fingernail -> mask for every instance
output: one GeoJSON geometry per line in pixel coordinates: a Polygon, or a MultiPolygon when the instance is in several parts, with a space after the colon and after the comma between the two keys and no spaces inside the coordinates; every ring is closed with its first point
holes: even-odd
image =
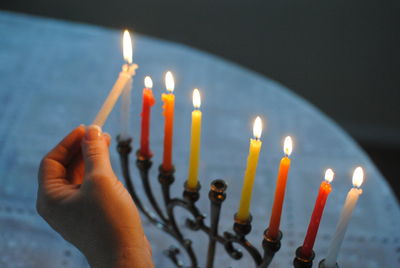
{"type": "Polygon", "coordinates": [[[104,132],[103,134],[104,136],[108,136],[108,137],[111,141],[111,136],[108,132],[104,132]]]}
{"type": "Polygon", "coordinates": [[[87,140],[95,140],[99,138],[101,136],[102,132],[101,128],[99,126],[95,125],[91,125],[87,127],[85,136],[87,140]]]}

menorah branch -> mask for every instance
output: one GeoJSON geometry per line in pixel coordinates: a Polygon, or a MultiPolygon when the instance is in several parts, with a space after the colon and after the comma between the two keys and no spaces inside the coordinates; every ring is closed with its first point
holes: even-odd
{"type": "Polygon", "coordinates": [[[281,246],[282,232],[280,231],[277,239],[272,239],[267,236],[268,232],[268,227],[264,232],[264,238],[262,244],[264,251],[262,262],[259,267],[260,268],[268,267],[273,259],[274,256],[276,252],[278,252],[281,246]]]}
{"type": "Polygon", "coordinates": [[[149,171],[152,165],[152,161],[148,158],[142,157],[140,154],[140,150],[138,150],[136,154],[137,157],[136,164],[140,173],[140,175],[146,195],[149,201],[149,202],[154,210],[163,222],[167,222],[168,220],[162,211],[157,201],[154,196],[150,182],[149,175],[149,171]]]}
{"type": "Polygon", "coordinates": [[[134,186],[131,179],[129,164],[129,154],[131,153],[132,149],[131,145],[132,139],[128,138],[122,141],[118,135],[117,139],[118,143],[117,148],[120,158],[122,172],[125,182],[127,189],[136,205],[139,209],[146,217],[149,221],[158,226],[167,232],[167,228],[165,224],[157,219],[155,217],[152,213],[145,208],[137,194],[134,186]]]}

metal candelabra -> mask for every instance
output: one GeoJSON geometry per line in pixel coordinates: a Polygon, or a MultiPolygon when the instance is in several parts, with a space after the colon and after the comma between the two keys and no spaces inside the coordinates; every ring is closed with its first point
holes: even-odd
{"type": "MultiPolygon", "coordinates": [[[[172,245],[165,253],[177,267],[188,268],[199,268],[198,258],[192,246],[192,241],[183,235],[177,223],[177,219],[174,213],[175,208],[179,207],[183,208],[193,216],[186,219],[186,225],[190,230],[197,231],[201,231],[208,236],[208,248],[205,268],[212,268],[214,265],[216,246],[219,242],[231,258],[238,260],[242,258],[243,254],[237,245],[241,246],[250,255],[254,262],[254,267],[259,268],[268,267],[274,256],[281,246],[282,233],[280,231],[278,239],[272,240],[266,236],[267,230],[264,233],[262,243],[263,252],[260,252],[246,237],[251,231],[251,215],[249,220],[244,222],[238,220],[235,214],[233,226],[233,232],[226,231],[221,235],[218,228],[221,208],[222,204],[226,198],[226,193],[227,185],[225,181],[219,179],[212,181],[208,196],[211,204],[210,213],[210,221],[208,226],[205,217],[198,208],[196,204],[200,197],[200,185],[195,189],[188,189],[185,184],[182,198],[171,197],[170,193],[170,189],[175,179],[174,174],[174,170],[165,171],[160,165],[159,170],[158,180],[161,185],[161,190],[165,208],[163,210],[154,195],[150,182],[149,172],[152,166],[151,158],[145,158],[140,155],[138,150],[136,164],[139,171],[144,191],[153,211],[145,207],[139,197],[131,180],[129,160],[129,156],[132,150],[131,143],[132,139],[121,140],[117,137],[118,145],[117,147],[120,158],[124,180],[125,180],[126,186],[136,205],[146,218],[157,227],[174,238],[184,250],[191,264],[184,264],[179,258],[180,249],[172,245]]],[[[294,263],[294,267],[311,267],[312,263],[312,259],[307,259],[296,256],[294,263]]]]}

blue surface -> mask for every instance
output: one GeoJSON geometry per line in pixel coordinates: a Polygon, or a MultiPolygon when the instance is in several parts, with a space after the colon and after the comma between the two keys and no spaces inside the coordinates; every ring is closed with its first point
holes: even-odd
{"type": "MultiPolygon", "coordinates": [[[[161,162],[163,118],[161,114],[160,95],[164,90],[162,77],[166,70],[172,70],[176,78],[176,107],[174,161],[177,168],[177,181],[172,194],[181,195],[188,160],[191,102],[191,91],[198,86],[202,92],[203,128],[201,174],[202,192],[201,209],[208,214],[207,185],[215,178],[225,178],[229,186],[221,221],[221,231],[231,228],[233,215],[237,209],[253,118],[260,113],[266,124],[262,138],[263,144],[253,197],[252,210],[254,221],[253,231],[249,237],[255,244],[260,243],[269,218],[279,160],[282,155],[282,139],[287,134],[293,135],[295,143],[282,221],[283,245],[270,267],[289,267],[296,249],[302,242],[320,182],[325,168],[332,167],[336,172],[332,193],[329,198],[316,244],[317,261],[324,256],[337,221],[345,196],[351,185],[351,171],[357,165],[365,166],[367,176],[364,190],[354,214],[339,260],[341,267],[397,267],[400,253],[400,210],[393,194],[382,176],[354,141],[333,122],[314,107],[278,83],[218,58],[181,45],[135,35],[134,61],[139,65],[133,88],[132,133],[137,149],[139,133],[140,94],[145,75],[151,75],[155,83],[154,90],[157,102],[153,110],[151,137],[155,165],[161,162]]],[[[85,267],[85,260],[74,248],[66,243],[37,216],[34,207],[37,187],[36,180],[37,167],[42,156],[70,130],[81,123],[90,124],[118,75],[122,62],[119,32],[91,26],[0,12],[0,260],[0,267],[85,267]]],[[[161,252],[173,241],[145,222],[147,235],[153,246],[154,258],[157,267],[173,267],[161,252]]],[[[218,266],[251,267],[247,261],[233,262],[218,248],[218,266]]],[[[104,128],[115,137],[118,133],[118,109],[114,109],[104,128]]],[[[206,241],[204,236],[195,233],[195,248],[204,256],[206,241]]],[[[115,150],[112,150],[112,159],[116,172],[120,174],[119,165],[115,150]]]]}

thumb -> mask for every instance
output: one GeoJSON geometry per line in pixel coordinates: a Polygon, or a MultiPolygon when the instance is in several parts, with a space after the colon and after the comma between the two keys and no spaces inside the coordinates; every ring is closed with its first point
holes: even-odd
{"type": "Polygon", "coordinates": [[[96,176],[94,175],[104,175],[109,174],[112,170],[109,156],[109,152],[107,143],[106,139],[102,133],[101,128],[96,125],[92,125],[87,127],[85,136],[82,142],[82,149],[83,157],[85,165],[85,178],[96,176]]]}

